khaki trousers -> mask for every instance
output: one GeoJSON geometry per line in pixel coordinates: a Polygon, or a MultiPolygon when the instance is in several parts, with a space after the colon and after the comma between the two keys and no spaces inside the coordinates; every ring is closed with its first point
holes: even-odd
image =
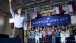
{"type": "Polygon", "coordinates": [[[22,28],[15,28],[14,31],[14,38],[21,38],[21,43],[24,43],[24,29],[22,28]]]}

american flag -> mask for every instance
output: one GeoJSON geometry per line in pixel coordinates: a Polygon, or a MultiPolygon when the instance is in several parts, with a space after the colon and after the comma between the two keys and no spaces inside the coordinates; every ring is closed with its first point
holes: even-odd
{"type": "Polygon", "coordinates": [[[32,10],[32,19],[35,19],[37,16],[37,10],[38,9],[34,8],[32,10]]]}
{"type": "Polygon", "coordinates": [[[61,4],[57,3],[59,4],[54,4],[56,5],[55,10],[56,14],[61,14],[63,11],[61,4]]]}
{"type": "Polygon", "coordinates": [[[69,3],[68,8],[69,12],[75,12],[76,10],[76,5],[74,1],[69,1],[69,3]]]}

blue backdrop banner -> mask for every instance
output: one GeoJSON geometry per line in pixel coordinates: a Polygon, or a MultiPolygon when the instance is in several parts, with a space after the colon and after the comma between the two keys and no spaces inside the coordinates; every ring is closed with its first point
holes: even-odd
{"type": "Polygon", "coordinates": [[[32,19],[31,22],[31,26],[35,27],[39,27],[37,26],[42,27],[53,26],[62,25],[66,25],[70,23],[70,15],[69,14],[65,14],[61,16],[51,16],[43,18],[36,19],[32,19]]]}

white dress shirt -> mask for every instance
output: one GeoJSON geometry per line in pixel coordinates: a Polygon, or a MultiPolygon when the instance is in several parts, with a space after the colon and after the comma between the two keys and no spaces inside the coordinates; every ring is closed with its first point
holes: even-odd
{"type": "Polygon", "coordinates": [[[70,32],[68,31],[64,34],[66,34],[66,37],[70,37],[70,32]]]}
{"type": "Polygon", "coordinates": [[[26,29],[27,31],[26,21],[25,16],[21,15],[23,16],[19,16],[18,14],[14,14],[16,13],[12,10],[10,10],[11,13],[14,20],[14,25],[16,28],[20,28],[23,27],[25,31],[26,29]]]}

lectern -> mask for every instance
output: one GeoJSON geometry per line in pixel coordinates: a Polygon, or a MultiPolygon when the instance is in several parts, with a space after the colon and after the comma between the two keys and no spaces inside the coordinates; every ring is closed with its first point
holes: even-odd
{"type": "Polygon", "coordinates": [[[0,33],[0,38],[9,38],[9,35],[1,34],[0,33]]]}

